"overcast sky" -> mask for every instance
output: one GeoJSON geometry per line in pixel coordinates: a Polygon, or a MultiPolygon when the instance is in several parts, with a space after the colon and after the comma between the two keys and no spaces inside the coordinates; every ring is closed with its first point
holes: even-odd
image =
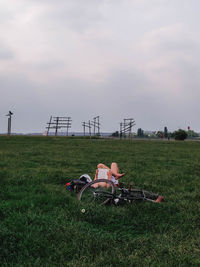
{"type": "Polygon", "coordinates": [[[196,131],[200,133],[200,36],[199,32],[200,18],[200,0],[46,0],[0,0],[0,132],[7,132],[7,114],[9,110],[14,111],[12,128],[12,132],[43,132],[50,116],[69,116],[73,119],[71,131],[82,131],[82,122],[91,120],[96,116],[100,115],[101,131],[114,131],[119,130],[119,123],[125,118],[134,118],[136,122],[135,131],[140,127],[145,130],[163,130],[165,125],[172,131],[181,128],[185,129],[189,126],[196,131]]]}

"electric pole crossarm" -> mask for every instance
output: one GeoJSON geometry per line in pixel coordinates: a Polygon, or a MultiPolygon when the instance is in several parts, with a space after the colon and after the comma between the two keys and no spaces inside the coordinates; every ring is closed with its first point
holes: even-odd
{"type": "Polygon", "coordinates": [[[56,137],[58,133],[58,129],[67,129],[66,134],[67,135],[68,135],[68,131],[70,127],[71,128],[72,121],[71,117],[57,117],[59,116],[55,117],[51,116],[50,121],[46,124],[49,126],[45,127],[48,129],[47,134],[48,136],[49,130],[50,129],[55,129],[55,135],[56,137]],[[52,120],[53,118],[53,122],[52,120]]]}

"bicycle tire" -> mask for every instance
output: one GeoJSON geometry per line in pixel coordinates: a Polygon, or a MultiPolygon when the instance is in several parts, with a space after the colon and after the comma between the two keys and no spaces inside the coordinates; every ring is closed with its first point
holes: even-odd
{"type": "Polygon", "coordinates": [[[100,205],[104,205],[108,203],[114,196],[116,191],[115,186],[113,182],[107,179],[98,179],[87,184],[82,188],[78,194],[78,201],[83,202],[89,203],[94,202],[98,203],[100,205]],[[106,187],[103,187],[100,185],[96,188],[92,186],[99,184],[97,183],[106,183],[106,187]]]}

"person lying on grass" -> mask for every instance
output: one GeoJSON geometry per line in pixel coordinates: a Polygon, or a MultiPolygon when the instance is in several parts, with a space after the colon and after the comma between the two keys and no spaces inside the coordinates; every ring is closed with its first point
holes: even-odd
{"type": "MultiPolygon", "coordinates": [[[[119,169],[117,163],[113,162],[110,168],[108,167],[104,164],[100,163],[97,165],[97,169],[95,175],[94,180],[101,179],[106,179],[111,180],[117,187],[119,183],[117,180],[125,175],[125,173],[120,174],[119,171],[119,169]]],[[[102,182],[103,183],[97,184],[95,184],[94,187],[103,186],[101,187],[107,186],[107,184],[102,182]]]]}
{"type": "MultiPolygon", "coordinates": [[[[97,169],[95,175],[94,180],[103,179],[107,179],[113,182],[115,186],[119,186],[119,184],[118,179],[124,176],[126,174],[124,173],[120,174],[119,171],[119,169],[117,163],[115,163],[115,162],[111,164],[111,168],[110,168],[105,165],[101,163],[97,165],[97,169]]],[[[142,192],[142,196],[140,199],[145,200],[157,202],[157,203],[162,202],[164,201],[164,197],[153,193],[141,190],[136,190],[137,194],[138,192],[142,192]],[[148,197],[147,197],[144,195],[148,193],[149,194],[148,197]]],[[[92,187],[96,188],[100,186],[101,187],[109,187],[111,186],[107,183],[103,182],[99,182],[92,185],[92,187]]],[[[138,197],[137,195],[137,199],[139,199],[138,197]]]]}
{"type": "MultiPolygon", "coordinates": [[[[97,165],[97,169],[95,175],[94,180],[101,179],[107,179],[111,181],[117,186],[119,185],[118,179],[124,176],[126,174],[124,173],[120,174],[119,171],[119,169],[117,163],[113,162],[110,168],[108,167],[104,164],[100,163],[97,165]]],[[[72,191],[76,190],[76,191],[83,187],[86,184],[90,182],[92,182],[92,180],[88,174],[82,174],[79,179],[73,179],[72,181],[65,184],[67,190],[72,191]]],[[[104,182],[100,182],[93,185],[92,186],[96,188],[96,187],[100,186],[103,187],[111,186],[109,184],[104,182]]]]}

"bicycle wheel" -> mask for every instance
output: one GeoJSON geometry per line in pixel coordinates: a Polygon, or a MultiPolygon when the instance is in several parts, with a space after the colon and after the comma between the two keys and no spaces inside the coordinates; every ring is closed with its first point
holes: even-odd
{"type": "Polygon", "coordinates": [[[111,200],[112,200],[115,194],[115,187],[113,182],[109,180],[105,179],[98,179],[87,184],[82,188],[78,195],[78,199],[81,203],[88,204],[95,204],[102,205],[106,204],[111,200]]]}

